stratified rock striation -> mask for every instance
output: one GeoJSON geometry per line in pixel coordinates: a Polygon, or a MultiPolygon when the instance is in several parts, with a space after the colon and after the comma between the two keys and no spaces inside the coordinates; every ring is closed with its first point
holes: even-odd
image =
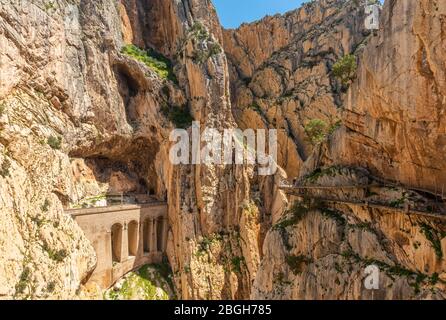
{"type": "Polygon", "coordinates": [[[364,9],[352,1],[338,0],[324,0],[305,4],[299,9],[280,16],[267,17],[255,23],[242,25],[238,30],[224,30],[224,46],[230,65],[232,96],[234,106],[233,110],[239,125],[243,128],[275,128],[279,130],[279,163],[286,171],[289,177],[297,177],[303,162],[307,159],[313,147],[306,134],[305,127],[311,119],[319,119],[332,127],[336,126],[341,116],[343,90],[339,82],[331,73],[332,65],[343,56],[360,49],[368,34],[364,28],[364,9]]]}
{"type": "Polygon", "coordinates": [[[168,158],[170,146],[169,133],[179,122],[189,128],[192,118],[201,124],[203,130],[207,126],[219,129],[235,127],[229,96],[229,79],[225,54],[221,48],[221,29],[213,6],[207,1],[89,1],[59,1],[50,3],[43,1],[2,1],[0,12],[1,40],[0,135],[2,238],[0,249],[4,270],[0,278],[0,296],[7,298],[72,298],[95,266],[95,253],[81,231],[62,209],[93,205],[108,192],[149,193],[169,203],[169,241],[168,258],[172,267],[179,297],[187,299],[222,298],[247,298],[258,263],[259,249],[256,230],[257,224],[243,217],[242,203],[249,203],[249,173],[246,167],[202,166],[172,166],[168,158]],[[146,62],[148,54],[167,63],[167,70],[160,70],[146,62]],[[150,50],[144,54],[135,48],[150,50]],[[249,245],[241,246],[241,237],[249,245]]]}
{"type": "Polygon", "coordinates": [[[168,258],[178,299],[438,299],[445,298],[445,225],[434,217],[408,215],[409,207],[433,211],[431,204],[445,183],[445,104],[444,27],[446,4],[435,0],[388,0],[382,10],[381,29],[376,35],[364,29],[364,9],[354,0],[315,0],[288,14],[268,17],[235,30],[222,30],[212,3],[207,0],[57,0],[0,0],[0,299],[65,299],[89,297],[88,288],[80,292],[96,264],[94,249],[65,209],[93,206],[108,193],[143,193],[169,203],[168,258]],[[259,177],[255,165],[172,165],[169,159],[171,129],[182,126],[190,135],[192,119],[202,128],[279,128],[279,169],[274,176],[259,177]],[[324,186],[385,182],[367,191],[336,190],[307,192],[306,196],[287,197],[280,186],[285,178],[299,177],[299,183],[324,186]],[[334,76],[333,65],[347,54],[354,54],[358,63],[357,75],[344,84],[334,76]],[[364,287],[364,268],[373,263],[381,268],[380,290],[372,292],[364,287]],[[315,143],[306,128],[314,120],[327,124],[323,138],[315,143]],[[316,201],[320,197],[334,197],[359,203],[316,201]],[[382,202],[384,207],[369,207],[368,202],[382,202]]]}
{"type": "Polygon", "coordinates": [[[326,141],[314,148],[299,173],[301,183],[320,186],[360,185],[365,182],[350,173],[354,167],[367,168],[368,177],[375,177],[383,187],[369,190],[367,194],[353,195],[340,188],[327,191],[310,191],[293,206],[269,232],[264,244],[264,254],[251,298],[279,299],[445,299],[445,262],[443,254],[446,248],[444,219],[405,214],[408,208],[416,206],[418,201],[434,203],[433,207],[422,209],[426,213],[445,209],[440,193],[444,181],[442,129],[441,124],[445,105],[444,84],[445,80],[441,49],[446,45],[442,30],[446,7],[438,1],[386,1],[383,8],[380,31],[367,37],[364,45],[355,52],[359,63],[357,75],[346,93],[342,93],[339,114],[342,124],[326,141]],[[373,291],[364,287],[365,267],[373,264],[380,268],[380,289],[373,291]],[[326,198],[364,202],[358,205],[332,202],[313,203],[314,198],[326,198]],[[380,207],[367,205],[376,202],[383,203],[380,207]]]}

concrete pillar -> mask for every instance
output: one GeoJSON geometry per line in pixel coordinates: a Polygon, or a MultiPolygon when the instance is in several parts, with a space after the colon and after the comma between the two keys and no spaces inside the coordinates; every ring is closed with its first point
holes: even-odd
{"type": "Polygon", "coordinates": [[[127,223],[124,223],[123,228],[122,234],[121,251],[121,262],[122,262],[127,260],[129,256],[128,243],[128,227],[127,223]]]}
{"type": "Polygon", "coordinates": [[[148,233],[144,236],[148,237],[149,248],[149,252],[151,253],[154,252],[153,232],[153,227],[154,225],[153,220],[151,217],[148,221],[148,233]]]}
{"type": "Polygon", "coordinates": [[[158,252],[157,241],[157,220],[156,218],[152,220],[153,224],[152,229],[152,241],[151,252],[158,252]]]}
{"type": "Polygon", "coordinates": [[[163,237],[162,242],[162,246],[161,251],[164,252],[166,251],[167,244],[168,226],[168,219],[169,218],[165,217],[163,219],[163,228],[162,235],[163,237]]]}
{"type": "Polygon", "coordinates": [[[111,230],[107,230],[104,238],[105,242],[103,245],[103,252],[97,252],[97,266],[95,272],[100,275],[102,275],[100,282],[100,285],[103,285],[105,287],[109,286],[112,281],[113,276],[112,275],[113,264],[112,241],[112,234],[111,230]],[[101,255],[104,254],[104,256],[101,255]]]}
{"type": "Polygon", "coordinates": [[[138,223],[139,231],[138,248],[138,255],[139,257],[143,256],[144,252],[144,222],[139,221],[141,222],[138,223]]]}
{"type": "Polygon", "coordinates": [[[101,254],[101,252],[96,252],[98,261],[97,262],[97,268],[100,272],[103,266],[104,268],[105,269],[111,269],[113,264],[112,240],[112,238],[111,234],[112,234],[111,230],[107,230],[106,232],[103,252],[104,256],[102,259],[101,254]]]}

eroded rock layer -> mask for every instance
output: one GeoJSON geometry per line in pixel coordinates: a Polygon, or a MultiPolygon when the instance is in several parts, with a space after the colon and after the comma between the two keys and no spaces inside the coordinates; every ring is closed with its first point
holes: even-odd
{"type": "Polygon", "coordinates": [[[243,211],[239,204],[249,200],[248,171],[245,167],[203,166],[186,166],[172,167],[168,159],[170,130],[178,125],[189,127],[193,119],[203,125],[219,129],[235,127],[229,97],[229,80],[226,59],[221,47],[221,29],[213,7],[208,1],[56,1],[50,3],[43,1],[5,1],[0,4],[2,81],[0,89],[1,109],[1,170],[2,254],[1,295],[5,297],[54,298],[68,298],[74,296],[81,283],[95,267],[95,255],[91,246],[71,218],[63,213],[63,209],[94,205],[106,193],[147,193],[169,204],[169,235],[168,258],[173,269],[178,295],[187,299],[220,298],[247,298],[258,263],[257,223],[242,222],[243,211]],[[242,257],[251,255],[249,271],[242,257]],[[241,234],[249,245],[241,246],[241,234]]]}
{"type": "Polygon", "coordinates": [[[316,0],[282,16],[269,17],[235,30],[222,30],[212,3],[206,0],[57,0],[0,0],[0,298],[75,298],[97,263],[94,250],[80,229],[63,209],[93,206],[108,193],[142,193],[168,203],[169,217],[167,259],[172,269],[177,298],[187,299],[293,299],[444,298],[446,277],[443,254],[446,250],[445,225],[434,215],[445,208],[439,195],[445,182],[444,153],[445,67],[443,54],[446,4],[438,0],[387,0],[382,10],[381,29],[375,35],[364,29],[364,9],[354,0],[316,0]],[[185,127],[190,134],[192,119],[204,128],[279,128],[279,171],[273,176],[259,177],[255,166],[172,165],[169,160],[169,134],[174,127],[185,127]],[[292,197],[279,187],[285,178],[299,177],[299,184],[324,186],[376,184],[371,188],[315,190],[292,197]],[[354,54],[358,63],[357,75],[344,84],[334,76],[333,65],[346,54],[354,54]],[[364,268],[373,263],[381,269],[381,289],[373,293],[364,287],[364,268]],[[314,118],[326,124],[325,135],[316,143],[309,137],[308,126],[314,118]],[[408,214],[416,209],[427,214],[421,216],[408,214]]]}
{"type": "Polygon", "coordinates": [[[445,5],[438,1],[385,1],[382,13],[380,31],[366,37],[360,48],[344,52],[356,54],[359,71],[346,92],[341,93],[341,103],[337,114],[342,124],[326,140],[314,148],[299,172],[301,184],[313,186],[356,186],[376,182],[380,188],[364,189],[366,193],[356,194],[343,188],[323,189],[307,189],[268,234],[264,244],[264,254],[252,293],[252,298],[293,299],[445,299],[445,269],[443,253],[446,248],[442,187],[444,182],[442,127],[445,105],[443,85],[445,80],[442,56],[445,40],[442,33],[445,5]],[[373,292],[365,287],[365,268],[373,264],[380,268],[380,289],[373,292]],[[369,180],[351,173],[354,168],[366,169],[369,180]],[[443,217],[437,219],[430,212],[443,217]],[[409,208],[416,210],[413,215],[409,208]]]}

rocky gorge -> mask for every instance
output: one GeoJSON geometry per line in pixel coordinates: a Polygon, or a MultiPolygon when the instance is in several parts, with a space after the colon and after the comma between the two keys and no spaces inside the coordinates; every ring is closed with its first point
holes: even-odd
{"type": "MultiPolygon", "coordinates": [[[[380,29],[373,33],[364,27],[365,12],[358,0],[314,0],[289,13],[273,16],[229,30],[222,29],[213,4],[207,0],[0,0],[0,299],[61,299],[102,298],[87,294],[89,276],[98,263],[92,244],[66,210],[95,205],[92,201],[108,193],[142,193],[167,203],[168,215],[166,262],[170,267],[173,297],[190,299],[446,299],[446,238],[444,186],[446,182],[445,153],[446,68],[444,60],[446,3],[439,0],[386,0],[381,10],[380,29]],[[171,129],[178,128],[190,129],[192,121],[217,129],[278,129],[278,172],[271,176],[259,176],[254,165],[172,165],[169,159],[171,129]],[[364,268],[373,264],[380,268],[380,289],[368,290],[364,285],[364,268]],[[343,79],[335,70],[350,60],[353,72],[343,79]],[[293,181],[302,188],[299,192],[285,188],[293,181]]],[[[125,282],[138,274],[131,274],[120,282],[125,282]]]]}

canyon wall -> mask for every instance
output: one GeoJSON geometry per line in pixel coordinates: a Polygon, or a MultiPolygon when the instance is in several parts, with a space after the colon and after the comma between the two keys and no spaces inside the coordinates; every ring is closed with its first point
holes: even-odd
{"type": "Polygon", "coordinates": [[[445,120],[446,82],[444,55],[446,43],[444,34],[446,5],[443,1],[386,1],[381,20],[381,28],[377,36],[372,38],[363,53],[359,57],[360,62],[356,81],[352,84],[345,100],[344,121],[346,132],[339,135],[330,145],[327,155],[333,162],[363,166],[369,168],[372,172],[407,185],[425,188],[440,194],[446,183],[445,157],[446,137],[445,120]]]}
{"type": "Polygon", "coordinates": [[[313,148],[305,132],[305,127],[310,120],[317,118],[325,122],[330,126],[335,127],[341,117],[342,100],[344,93],[340,84],[331,73],[332,66],[338,59],[346,54],[360,50],[367,39],[369,33],[364,27],[364,9],[353,1],[333,0],[324,0],[305,4],[301,8],[281,16],[268,17],[254,23],[242,25],[238,30],[224,30],[224,43],[230,66],[233,111],[241,128],[276,128],[279,132],[279,150],[278,163],[287,173],[290,178],[298,176],[303,163],[309,156],[313,148]]]}
{"type": "MultiPolygon", "coordinates": [[[[307,67],[321,77],[332,78],[327,97],[319,108],[327,115],[319,112],[312,101],[301,103],[305,113],[297,109],[302,118],[296,121],[301,127],[300,134],[289,134],[296,148],[304,144],[304,161],[297,172],[301,183],[328,186],[347,184],[356,185],[364,183],[353,170],[356,166],[367,170],[369,177],[377,176],[389,184],[357,197],[340,188],[324,192],[310,191],[298,200],[268,232],[263,248],[263,258],[250,297],[260,299],[444,299],[446,273],[443,253],[446,248],[445,227],[443,220],[406,215],[398,201],[407,207],[413,206],[417,198],[437,196],[435,201],[442,203],[441,192],[444,181],[443,137],[444,83],[444,63],[441,50],[444,46],[444,5],[438,1],[402,1],[394,0],[385,2],[382,13],[380,30],[375,35],[362,31],[353,38],[347,37],[352,45],[344,51],[332,50],[344,42],[339,39],[328,43],[329,51],[339,52],[337,57],[351,53],[356,55],[359,64],[357,74],[348,89],[337,90],[336,80],[331,74],[331,63],[316,71],[314,66],[307,67]],[[316,118],[329,121],[330,117],[341,121],[322,143],[313,147],[307,143],[302,129],[307,119],[316,118]],[[365,268],[373,264],[380,268],[380,289],[375,291],[364,288],[365,268]],[[324,202],[315,204],[309,200],[320,197],[364,201],[363,205],[324,202]],[[366,204],[377,200],[389,204],[388,209],[371,207],[366,204]],[[412,193],[411,188],[424,192],[412,193]]],[[[241,30],[251,30],[242,34],[262,34],[264,28],[276,36],[278,42],[290,35],[276,26],[293,17],[291,12],[283,17],[269,18],[234,31],[229,29],[226,45],[229,57],[234,60],[235,96],[235,111],[247,115],[241,119],[252,119],[254,112],[238,110],[256,101],[260,107],[256,111],[263,117],[262,126],[269,126],[268,113],[278,114],[274,104],[261,104],[266,96],[285,83],[278,77],[263,75],[256,80],[257,68],[266,68],[264,61],[272,60],[283,69],[290,66],[277,58],[283,56],[283,43],[278,43],[275,54],[261,51],[270,49],[265,44],[253,45],[253,52],[242,49],[249,40],[241,35],[241,30]],[[263,92],[259,89],[266,82],[270,89],[263,92]]],[[[283,100],[288,99],[279,88],[276,94],[283,100]]],[[[306,12],[315,7],[313,3],[299,10],[306,12]]],[[[321,1],[321,5],[333,4],[337,1],[321,1]]],[[[296,115],[279,117],[283,122],[296,115]]],[[[297,90],[298,96],[309,91],[297,90]]],[[[302,77],[307,74],[301,70],[298,74],[302,77]]],[[[290,54],[298,55],[294,49],[290,54]]]]}
{"type": "MultiPolygon", "coordinates": [[[[250,256],[250,251],[259,252],[256,239],[245,239],[254,246],[243,247],[241,243],[242,232],[249,233],[251,226],[243,223],[243,212],[240,206],[245,200],[249,200],[248,168],[243,167],[216,165],[180,165],[173,169],[168,189],[169,217],[171,228],[169,233],[168,252],[169,261],[173,270],[179,296],[185,299],[221,299],[248,298],[250,290],[251,275],[242,260],[242,256],[250,256]]],[[[165,54],[176,62],[175,72],[188,103],[188,107],[194,120],[198,122],[202,131],[207,127],[221,130],[235,127],[229,99],[229,81],[226,58],[220,44],[222,36],[221,29],[213,6],[207,1],[147,1],[146,10],[138,12],[139,16],[130,17],[130,21],[142,21],[159,22],[146,29],[145,39],[156,50],[165,54]]],[[[131,7],[132,3],[128,2],[125,7],[131,7]]],[[[253,265],[257,266],[259,261],[254,261],[253,265]]]]}
{"type": "MultiPolygon", "coordinates": [[[[444,140],[445,68],[443,58],[445,4],[435,0],[410,1],[387,0],[382,13],[382,29],[375,34],[363,29],[364,11],[354,0],[317,0],[282,16],[269,17],[235,30],[222,30],[212,3],[206,0],[57,0],[0,0],[0,298],[75,298],[95,266],[95,253],[90,243],[64,209],[93,205],[107,193],[146,193],[169,204],[168,262],[172,268],[177,297],[184,299],[290,299],[445,298],[445,225],[437,220],[409,216],[404,213],[355,205],[319,203],[288,197],[278,188],[284,178],[309,177],[316,183],[332,185],[340,182],[357,183],[366,178],[351,167],[363,167],[373,175],[407,185],[379,188],[366,196],[394,203],[421,201],[425,195],[415,194],[408,186],[419,187],[434,191],[444,185],[444,140]],[[272,177],[259,177],[255,165],[172,165],[169,160],[169,134],[174,127],[185,127],[190,135],[193,119],[201,128],[279,128],[279,171],[272,177]],[[356,77],[346,87],[331,73],[334,63],[351,52],[359,63],[356,77]],[[382,268],[382,289],[373,293],[363,288],[364,268],[373,262],[382,268]],[[328,137],[317,145],[308,138],[305,128],[312,119],[322,119],[330,128],[328,137]]],[[[338,190],[330,195],[362,199],[363,195],[351,194],[338,190]]]]}
{"type": "MultiPolygon", "coordinates": [[[[1,296],[5,298],[73,298],[95,266],[95,254],[81,230],[62,209],[93,205],[107,193],[147,193],[169,203],[169,225],[168,260],[173,270],[178,296],[185,299],[228,298],[247,298],[259,263],[258,210],[250,200],[249,178],[254,176],[255,168],[242,166],[172,166],[168,158],[170,146],[169,134],[178,122],[196,120],[203,130],[207,126],[219,129],[235,127],[229,99],[229,79],[225,54],[221,48],[221,29],[213,6],[207,1],[63,1],[43,1],[2,1],[0,13],[1,61],[0,112],[2,241],[0,248],[3,260],[0,280],[1,296]],[[156,51],[155,58],[167,61],[167,75],[151,65],[137,47],[156,51]]],[[[265,188],[274,188],[271,179],[265,188]]]]}

